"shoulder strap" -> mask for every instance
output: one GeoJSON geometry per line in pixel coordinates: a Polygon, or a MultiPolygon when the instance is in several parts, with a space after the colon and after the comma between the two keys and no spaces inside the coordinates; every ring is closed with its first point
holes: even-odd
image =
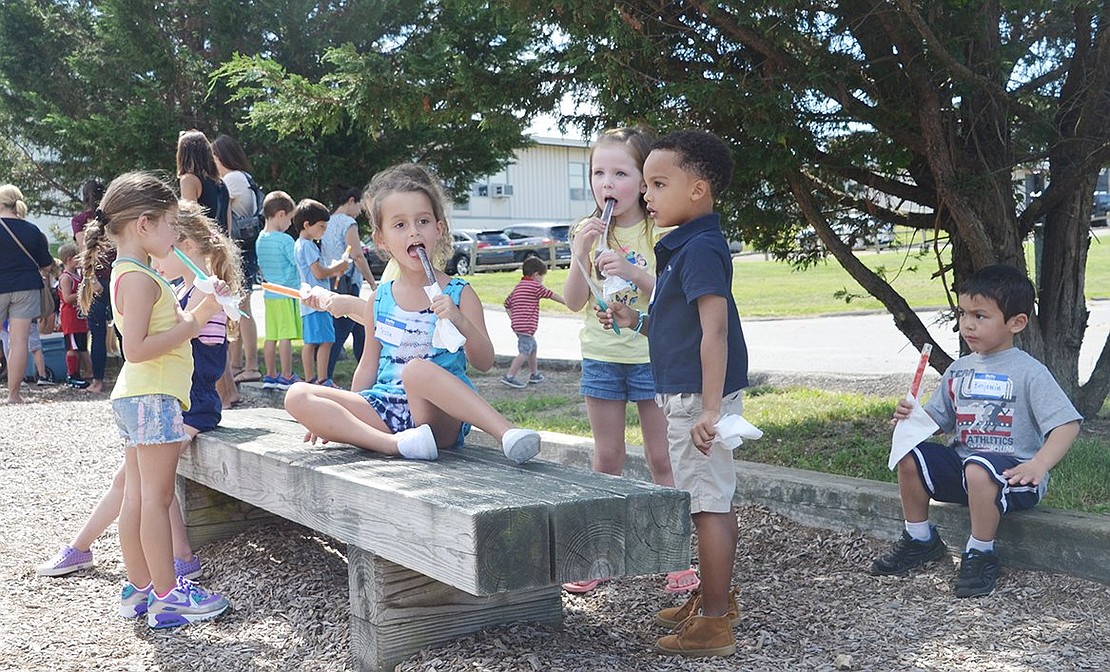
{"type": "MultiPolygon", "coordinates": [[[[7,232],[12,238],[27,257],[31,260],[37,272],[40,268],[38,262],[28,250],[4,220],[3,218],[0,218],[0,223],[7,232]]],[[[44,287],[47,287],[47,280],[43,278],[44,287]]],[[[41,278],[41,271],[39,271],[40,276],[41,278]]]]}

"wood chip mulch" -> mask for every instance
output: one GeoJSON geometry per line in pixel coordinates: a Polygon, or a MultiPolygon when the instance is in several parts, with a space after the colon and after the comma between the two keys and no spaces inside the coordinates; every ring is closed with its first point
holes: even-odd
{"type": "MultiPolygon", "coordinates": [[[[402,672],[494,671],[927,670],[1039,671],[1110,670],[1110,586],[1063,576],[1004,568],[997,592],[988,599],[958,600],[951,595],[954,562],[937,563],[906,578],[870,577],[866,568],[888,542],[802,527],[764,509],[750,508],[739,511],[740,543],[735,572],[742,613],[734,657],[697,661],[657,657],[650,649],[663,632],[653,624],[655,610],[681,601],[664,593],[662,575],[612,581],[588,596],[565,596],[563,630],[523,624],[491,630],[424,651],[397,667],[402,672]]],[[[293,524],[274,525],[199,549],[208,574],[201,584],[230,597],[234,611],[217,621],[170,632],[156,632],[115,615],[124,572],[114,525],[94,546],[97,567],[63,578],[37,577],[34,568],[77,532],[121,461],[122,453],[106,397],[55,388],[29,391],[33,404],[0,407],[0,543],[0,670],[349,670],[347,563],[343,545],[293,524]]]]}

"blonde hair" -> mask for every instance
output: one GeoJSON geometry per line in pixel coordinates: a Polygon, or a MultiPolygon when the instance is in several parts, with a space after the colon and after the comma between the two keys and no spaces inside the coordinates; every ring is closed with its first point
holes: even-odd
{"type": "Polygon", "coordinates": [[[172,188],[153,174],[142,172],[131,172],[119,176],[110,183],[92,219],[85,226],[85,245],[79,264],[83,272],[83,278],[79,288],[79,302],[83,310],[89,311],[96,292],[96,269],[102,267],[107,253],[125,232],[128,226],[144,216],[159,217],[168,212],[176,212],[178,200],[172,188]]]}
{"type": "Polygon", "coordinates": [[[78,254],[78,249],[75,242],[68,242],[61,245],[58,249],[58,260],[63,264],[78,254]]]}
{"type": "MultiPolygon", "coordinates": [[[[597,148],[604,145],[612,145],[619,146],[627,152],[641,174],[645,162],[655,138],[653,133],[649,128],[642,126],[608,129],[602,132],[595,141],[590,151],[589,168],[589,175],[593,175],[593,157],[597,148]]],[[[650,237],[652,227],[643,193],[641,193],[638,200],[644,222],[644,237],[650,237]]],[[[610,227],[606,243],[607,247],[614,248],[617,244],[615,227],[610,227]]],[[[597,205],[590,217],[600,217],[602,213],[601,205],[597,205]]],[[[576,229],[585,218],[576,222],[572,230],[576,229]]]]}
{"type": "MultiPolygon", "coordinates": [[[[381,202],[391,193],[420,193],[426,196],[431,203],[435,220],[444,224],[431,255],[431,262],[438,268],[443,268],[453,249],[446,217],[446,198],[439,182],[429,170],[417,164],[406,163],[393,166],[375,175],[363,193],[362,202],[370,221],[372,234],[377,242],[380,238],[382,224],[381,217],[381,202]]],[[[391,254],[382,245],[375,245],[377,252],[384,259],[388,259],[391,254]]]]}
{"type": "MultiPolygon", "coordinates": [[[[176,229],[179,235],[178,241],[189,240],[208,262],[210,273],[227,284],[232,295],[239,295],[244,285],[239,248],[229,237],[220,231],[213,220],[205,214],[204,207],[193,201],[179,199],[176,229]]],[[[231,320],[227,322],[228,340],[236,340],[238,336],[238,321],[231,320]]]]}
{"type": "Polygon", "coordinates": [[[11,184],[5,184],[0,187],[0,207],[7,207],[12,209],[20,219],[24,219],[27,215],[28,209],[22,193],[19,188],[11,184]]]}

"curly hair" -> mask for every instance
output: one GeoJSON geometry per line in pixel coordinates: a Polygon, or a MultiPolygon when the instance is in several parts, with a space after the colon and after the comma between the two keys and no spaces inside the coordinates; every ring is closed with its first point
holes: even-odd
{"type": "MultiPolygon", "coordinates": [[[[208,263],[211,274],[227,283],[232,295],[238,295],[243,291],[244,283],[239,247],[221,231],[212,219],[205,214],[205,208],[195,202],[181,199],[178,203],[177,228],[180,241],[189,240],[208,263]]],[[[238,336],[238,322],[230,320],[227,325],[229,340],[236,340],[238,336]]]]}
{"type": "Polygon", "coordinates": [[[709,183],[712,198],[717,198],[726,190],[731,182],[734,165],[734,161],[730,149],[719,137],[709,131],[690,129],[668,134],[660,139],[653,145],[652,150],[673,151],[677,156],[677,164],[683,170],[693,174],[709,183]]]}
{"type": "MultiPolygon", "coordinates": [[[[399,192],[408,193],[421,193],[428,198],[436,221],[443,223],[431,256],[431,262],[438,268],[443,268],[453,249],[446,218],[446,198],[439,182],[429,170],[417,164],[405,163],[393,166],[376,174],[364,191],[362,198],[363,205],[371,223],[371,231],[376,243],[381,240],[381,202],[390,194],[399,192]]],[[[389,252],[379,243],[375,249],[384,260],[389,258],[389,252]]]]}
{"type": "Polygon", "coordinates": [[[107,253],[130,225],[143,216],[158,217],[177,210],[178,198],[170,186],[153,174],[144,172],[131,172],[119,176],[110,183],[92,219],[85,226],[85,244],[79,263],[84,275],[79,288],[79,303],[86,313],[90,308],[97,290],[96,269],[102,267],[107,253]]]}

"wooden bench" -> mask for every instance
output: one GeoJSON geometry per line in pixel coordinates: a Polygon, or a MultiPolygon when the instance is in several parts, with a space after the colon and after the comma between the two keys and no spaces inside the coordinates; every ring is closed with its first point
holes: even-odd
{"type": "Polygon", "coordinates": [[[178,486],[190,538],[195,545],[226,537],[278,515],[348,544],[351,645],[356,670],[386,670],[423,648],[492,626],[522,621],[561,625],[562,611],[560,583],[573,580],[648,574],[688,567],[690,548],[689,500],[687,493],[538,460],[517,467],[495,449],[478,447],[444,451],[435,463],[385,458],[346,446],[311,446],[302,442],[304,430],[282,410],[245,409],[225,412],[219,429],[201,435],[180,460],[178,486]]]}

